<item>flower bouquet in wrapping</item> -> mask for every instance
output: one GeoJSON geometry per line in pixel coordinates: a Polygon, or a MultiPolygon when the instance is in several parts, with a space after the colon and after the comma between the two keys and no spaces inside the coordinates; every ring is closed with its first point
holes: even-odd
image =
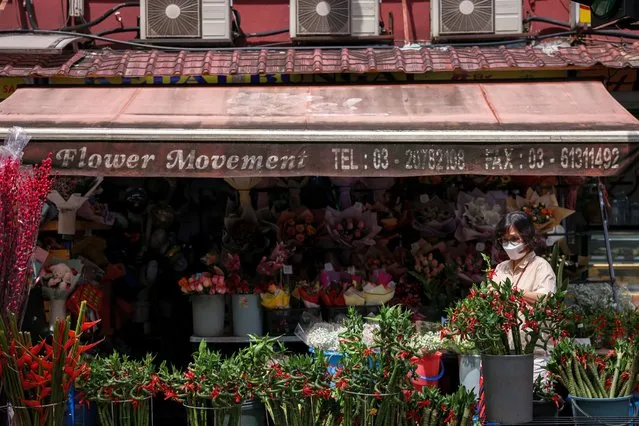
{"type": "Polygon", "coordinates": [[[91,403],[96,404],[99,422],[103,426],[151,426],[151,400],[160,388],[160,379],[155,370],[153,363],[154,357],[150,355],[139,361],[130,359],[126,356],[115,352],[108,357],[98,356],[89,361],[89,373],[78,380],[76,385],[81,394],[81,400],[91,403]]]}
{"type": "Polygon", "coordinates": [[[267,291],[261,294],[262,300],[262,306],[267,309],[286,309],[290,307],[290,290],[283,287],[283,267],[285,263],[290,257],[291,253],[283,243],[277,243],[269,257],[264,256],[257,267],[257,273],[266,278],[268,282],[267,287],[267,291]]]}
{"type": "Polygon", "coordinates": [[[376,269],[370,276],[370,280],[364,283],[363,288],[366,305],[374,305],[374,306],[386,304],[394,297],[396,284],[393,280],[392,276],[383,269],[376,269]]]}
{"type": "Polygon", "coordinates": [[[328,233],[331,239],[340,247],[349,249],[369,247],[375,245],[375,238],[381,229],[377,222],[377,215],[369,211],[364,211],[362,204],[356,203],[355,205],[342,211],[335,210],[327,207],[325,216],[328,233]]]}
{"type": "Polygon", "coordinates": [[[302,280],[298,281],[293,295],[298,297],[302,302],[306,308],[320,308],[320,291],[321,289],[319,281],[310,281],[302,280]]]}
{"type": "Polygon", "coordinates": [[[551,373],[553,378],[565,386],[571,396],[583,398],[618,398],[631,396],[637,386],[637,375],[639,371],[639,347],[636,340],[617,340],[614,350],[609,351],[607,355],[599,355],[592,346],[588,346],[576,344],[570,339],[563,339],[557,343],[552,352],[550,360],[546,368],[551,373]]]}
{"type": "Polygon", "coordinates": [[[212,272],[207,272],[197,273],[190,276],[181,278],[178,282],[181,292],[188,295],[208,295],[225,294],[229,292],[224,273],[219,267],[215,266],[212,272]]]}
{"type": "Polygon", "coordinates": [[[279,217],[277,225],[279,230],[279,240],[283,242],[289,247],[294,247],[298,253],[305,248],[313,246],[317,236],[319,227],[314,222],[314,217],[311,211],[306,209],[295,211],[286,210],[282,212],[279,217]]]}
{"type": "Polygon", "coordinates": [[[59,320],[55,322],[51,344],[44,340],[34,345],[30,333],[19,331],[15,315],[10,315],[7,321],[0,319],[0,374],[4,394],[14,413],[16,424],[22,426],[62,426],[67,402],[67,395],[75,381],[89,372],[88,366],[82,360],[81,355],[101,342],[83,346],[80,341],[86,331],[94,327],[98,322],[85,323],[86,303],[81,302],[76,329],[71,329],[69,320],[59,320]]]}
{"type": "Polygon", "coordinates": [[[268,222],[260,219],[253,208],[249,205],[242,205],[238,211],[229,211],[224,219],[224,227],[222,241],[222,245],[225,250],[232,253],[239,253],[244,261],[248,263],[253,263],[253,258],[260,256],[267,248],[271,242],[268,236],[271,231],[277,231],[277,226],[273,223],[268,222]]]}
{"type": "Polygon", "coordinates": [[[406,417],[407,419],[406,426],[468,426],[472,425],[477,403],[474,392],[467,390],[461,385],[454,394],[447,395],[443,395],[438,388],[424,386],[419,392],[411,390],[407,390],[403,391],[403,396],[407,406],[406,417]]]}
{"type": "Polygon", "coordinates": [[[539,233],[548,233],[558,226],[566,218],[574,213],[574,211],[559,206],[556,196],[552,193],[540,195],[529,187],[525,197],[517,196],[514,198],[508,198],[507,203],[507,207],[508,211],[522,211],[530,217],[535,227],[539,233]]]}
{"type": "Polygon", "coordinates": [[[481,282],[483,275],[483,261],[480,253],[475,249],[471,247],[466,250],[461,254],[453,255],[449,256],[455,268],[460,279],[466,282],[471,283],[481,282]]]}
{"type": "MultiPolygon", "coordinates": [[[[320,300],[323,306],[330,307],[342,307],[347,306],[345,295],[346,291],[351,287],[356,289],[361,286],[361,277],[344,272],[330,271],[323,270],[320,274],[319,280],[320,284],[320,300]]],[[[355,297],[350,302],[357,305],[364,305],[358,301],[364,297],[359,295],[352,291],[348,294],[355,297]]]]}
{"type": "Polygon", "coordinates": [[[398,280],[405,274],[406,270],[401,260],[403,257],[402,249],[399,248],[392,252],[385,246],[378,244],[371,247],[361,256],[364,260],[365,269],[370,273],[378,269],[385,269],[390,274],[391,274],[394,280],[398,280]]]}
{"type": "Polygon", "coordinates": [[[75,259],[64,261],[53,259],[47,262],[41,270],[39,279],[42,285],[43,295],[50,300],[66,300],[75,288],[82,275],[83,265],[82,261],[75,259]]]}
{"type": "Polygon", "coordinates": [[[445,262],[444,256],[438,255],[437,250],[426,254],[417,254],[414,258],[414,266],[412,271],[409,271],[409,275],[416,279],[422,286],[421,291],[428,303],[429,316],[433,318],[440,318],[446,308],[461,298],[460,280],[457,272],[457,268],[454,264],[445,262]]]}
{"type": "Polygon", "coordinates": [[[504,206],[506,194],[498,191],[493,191],[486,193],[476,189],[469,193],[460,192],[458,196],[455,211],[458,221],[458,225],[455,234],[456,239],[463,242],[474,240],[487,240],[492,239],[496,227],[504,213],[504,206]]]}
{"type": "Polygon", "coordinates": [[[160,366],[161,387],[165,397],[183,404],[186,409],[188,426],[240,426],[241,422],[242,403],[251,400],[254,396],[251,385],[248,380],[253,371],[254,366],[269,363],[269,358],[253,356],[247,347],[228,357],[223,357],[219,352],[208,350],[206,342],[202,340],[198,349],[185,371],[170,370],[164,365],[160,366]]]}
{"type": "Polygon", "coordinates": [[[438,197],[434,197],[425,203],[420,203],[414,207],[412,226],[421,236],[426,238],[431,237],[443,237],[453,233],[456,228],[456,223],[455,210],[453,204],[442,200],[438,197]]]}

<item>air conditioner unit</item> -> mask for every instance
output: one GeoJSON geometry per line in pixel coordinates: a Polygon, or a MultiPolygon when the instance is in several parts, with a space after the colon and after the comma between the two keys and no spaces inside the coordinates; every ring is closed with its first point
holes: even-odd
{"type": "Polygon", "coordinates": [[[523,21],[522,17],[523,9],[522,0],[431,0],[431,32],[433,37],[448,35],[479,34],[519,34],[523,32],[523,21]]]}
{"type": "Polygon", "coordinates": [[[141,18],[140,23],[140,39],[198,39],[225,42],[232,42],[232,31],[231,0],[141,0],[140,5],[141,18]]]}
{"type": "Polygon", "coordinates": [[[308,36],[357,36],[361,37],[370,36],[376,36],[380,34],[379,15],[379,0],[290,0],[290,34],[292,38],[308,36]]]}

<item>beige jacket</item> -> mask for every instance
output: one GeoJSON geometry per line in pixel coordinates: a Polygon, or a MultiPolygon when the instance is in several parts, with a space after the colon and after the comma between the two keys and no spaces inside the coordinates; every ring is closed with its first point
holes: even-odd
{"type": "MultiPolygon", "coordinates": [[[[544,259],[531,251],[524,258],[516,267],[513,267],[513,262],[509,260],[501,263],[495,268],[495,274],[493,278],[494,282],[503,282],[507,279],[520,290],[542,294],[554,293],[556,290],[556,276],[550,264],[544,259]]],[[[544,357],[548,355],[542,348],[536,348],[534,352],[535,357],[544,357]]],[[[509,339],[512,348],[512,335],[509,339]]]]}

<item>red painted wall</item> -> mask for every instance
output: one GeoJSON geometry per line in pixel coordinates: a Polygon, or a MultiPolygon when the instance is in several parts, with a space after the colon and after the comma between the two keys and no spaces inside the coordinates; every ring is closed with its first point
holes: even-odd
{"type": "MultiPolygon", "coordinates": [[[[242,21],[242,28],[245,33],[253,33],[288,28],[289,10],[287,0],[237,0],[234,6],[240,13],[242,21]]],[[[41,29],[58,29],[63,25],[66,14],[66,0],[33,0],[37,19],[41,29]]],[[[563,21],[568,21],[570,0],[523,0],[525,14],[547,17],[563,21]]],[[[407,0],[410,10],[410,22],[414,41],[423,41],[429,38],[429,20],[430,0],[407,0]]],[[[381,7],[381,16],[388,29],[389,14],[393,14],[395,40],[397,44],[403,45],[404,37],[401,0],[383,0],[381,7]]],[[[136,27],[139,11],[137,7],[120,9],[119,15],[121,22],[113,15],[100,24],[92,28],[93,33],[121,27],[136,27]]],[[[20,28],[20,23],[18,5],[21,0],[10,0],[6,8],[0,15],[0,29],[6,30],[20,28]]],[[[121,2],[117,0],[86,0],[87,19],[95,19],[112,7],[121,2]]],[[[281,35],[250,39],[250,44],[259,44],[280,43],[289,41],[288,33],[281,35]]],[[[134,33],[127,33],[108,36],[122,40],[130,40],[136,37],[134,33]]],[[[531,29],[533,34],[549,27],[547,24],[533,23],[531,29]]]]}

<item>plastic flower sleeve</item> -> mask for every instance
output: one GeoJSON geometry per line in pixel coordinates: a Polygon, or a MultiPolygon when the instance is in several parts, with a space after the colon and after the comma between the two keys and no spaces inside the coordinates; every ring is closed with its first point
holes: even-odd
{"type": "Polygon", "coordinates": [[[5,156],[16,159],[21,159],[25,148],[31,138],[21,127],[14,126],[10,128],[6,137],[3,145],[0,149],[0,159],[5,156]]]}

